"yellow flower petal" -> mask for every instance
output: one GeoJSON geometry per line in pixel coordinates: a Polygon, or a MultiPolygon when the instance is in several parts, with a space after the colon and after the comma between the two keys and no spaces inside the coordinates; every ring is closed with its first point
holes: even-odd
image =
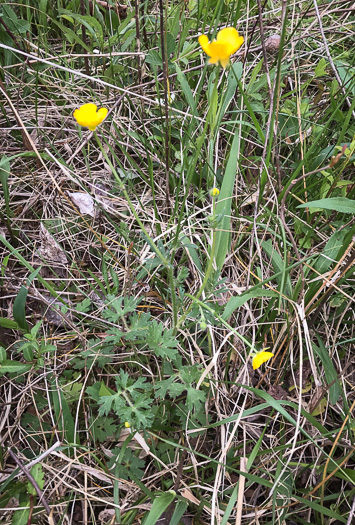
{"type": "Polygon", "coordinates": [[[258,369],[263,363],[267,361],[274,356],[274,354],[270,352],[262,351],[255,355],[253,359],[252,364],[254,370],[258,369]]]}
{"type": "Polygon", "coordinates": [[[92,103],[88,103],[83,105],[78,109],[74,111],[73,115],[80,126],[88,127],[93,132],[99,124],[104,120],[107,115],[108,111],[106,108],[100,108],[97,112],[97,106],[92,103]]]}
{"type": "Polygon", "coordinates": [[[229,65],[230,61],[230,58],[226,58],[224,59],[220,59],[220,62],[223,68],[225,68],[229,65]]]}
{"type": "Polygon", "coordinates": [[[209,51],[209,43],[207,35],[200,35],[198,39],[199,43],[201,46],[204,52],[209,56],[210,56],[209,51]]]}
{"type": "Polygon", "coordinates": [[[217,35],[217,42],[231,46],[231,54],[235,53],[241,46],[244,42],[244,38],[240,36],[237,30],[233,27],[228,27],[219,31],[217,35]]]}
{"type": "Polygon", "coordinates": [[[210,57],[209,64],[212,64],[220,62],[223,68],[228,67],[230,56],[240,48],[244,41],[243,37],[239,35],[238,31],[233,27],[228,27],[219,31],[217,35],[217,39],[210,43],[208,41],[208,37],[205,35],[199,35],[199,42],[204,52],[210,57]]]}
{"type": "Polygon", "coordinates": [[[219,62],[219,61],[218,57],[213,57],[215,58],[210,57],[212,58],[209,58],[208,64],[215,64],[219,62]]]}

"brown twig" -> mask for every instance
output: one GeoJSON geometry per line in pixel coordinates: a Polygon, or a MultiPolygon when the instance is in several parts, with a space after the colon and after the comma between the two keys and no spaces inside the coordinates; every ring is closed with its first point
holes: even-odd
{"type": "Polygon", "coordinates": [[[39,503],[42,503],[49,517],[51,517],[53,523],[56,524],[56,522],[53,516],[53,511],[50,507],[42,491],[28,469],[17,456],[13,453],[11,449],[7,449],[9,454],[13,460],[22,471],[33,486],[39,498],[39,503]]]}

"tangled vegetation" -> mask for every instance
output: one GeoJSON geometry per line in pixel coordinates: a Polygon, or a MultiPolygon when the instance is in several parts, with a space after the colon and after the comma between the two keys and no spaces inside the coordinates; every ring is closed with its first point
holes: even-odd
{"type": "Polygon", "coordinates": [[[354,7],[352,1],[190,0],[20,0],[0,2],[0,410],[0,521],[5,524],[87,524],[350,525],[355,519],[354,213],[355,103],[354,7]]]}

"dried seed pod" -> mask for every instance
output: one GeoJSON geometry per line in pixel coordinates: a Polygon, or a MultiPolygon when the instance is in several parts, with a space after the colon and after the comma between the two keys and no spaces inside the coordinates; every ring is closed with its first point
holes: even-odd
{"type": "Polygon", "coordinates": [[[265,42],[265,46],[266,50],[268,53],[272,53],[274,54],[278,52],[280,45],[281,38],[279,34],[274,34],[267,38],[265,42]]]}

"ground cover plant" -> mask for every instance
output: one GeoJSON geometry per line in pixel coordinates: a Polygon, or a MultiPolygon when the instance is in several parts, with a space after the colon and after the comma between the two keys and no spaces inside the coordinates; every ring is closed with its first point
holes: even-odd
{"type": "Polygon", "coordinates": [[[0,1],[0,440],[0,523],[29,524],[161,524],[350,525],[355,519],[354,213],[355,103],[354,6],[352,1],[136,0],[121,2],[114,0],[0,1]]]}

